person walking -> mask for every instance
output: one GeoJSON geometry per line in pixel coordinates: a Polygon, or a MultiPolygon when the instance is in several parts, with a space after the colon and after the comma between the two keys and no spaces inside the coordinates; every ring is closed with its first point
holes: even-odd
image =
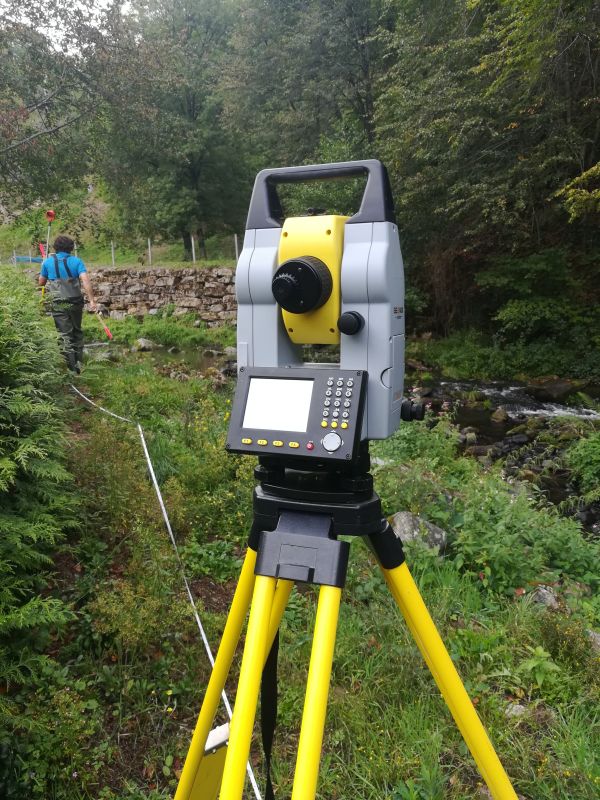
{"type": "Polygon", "coordinates": [[[72,254],[74,242],[69,236],[58,236],[54,242],[54,253],[43,261],[38,281],[40,286],[46,286],[51,300],[51,311],[57,330],[60,334],[63,354],[70,370],[80,374],[83,355],[83,334],[81,326],[84,304],[81,282],[89,301],[89,308],[92,313],[98,311],[90,279],[83,261],[72,254]]]}

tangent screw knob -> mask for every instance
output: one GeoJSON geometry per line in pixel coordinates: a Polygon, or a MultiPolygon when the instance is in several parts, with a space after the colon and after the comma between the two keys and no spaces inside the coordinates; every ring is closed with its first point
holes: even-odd
{"type": "Polygon", "coordinates": [[[355,335],[364,327],[365,321],[361,314],[355,311],[350,311],[342,314],[337,321],[337,326],[341,333],[348,335],[355,335]]]}

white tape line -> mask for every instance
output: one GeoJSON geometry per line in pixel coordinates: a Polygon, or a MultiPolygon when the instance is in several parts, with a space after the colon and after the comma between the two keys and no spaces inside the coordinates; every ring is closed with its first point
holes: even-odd
{"type": "MultiPolygon", "coordinates": [[[[203,626],[197,608],[184,568],[159,486],[155,474],[148,450],[142,427],[139,423],[116,414],[96,403],[71,384],[71,388],[84,400],[96,408],[112,417],[130,424],[135,424],[138,430],[147,465],[164,520],[178,563],[183,579],[186,590],[193,612],[211,667],[214,667],[214,658],[203,626]]],[[[262,800],[259,788],[256,782],[250,763],[247,762],[247,772],[257,800],[262,800]]],[[[230,720],[232,716],[232,709],[224,689],[221,696],[230,720]]]]}
{"type": "Polygon", "coordinates": [[[73,385],[71,383],[70,388],[75,392],[83,399],[90,404],[105,413],[115,418],[128,423],[133,424],[137,424],[133,420],[123,417],[112,412],[97,404],[79,390],[73,385]]]}

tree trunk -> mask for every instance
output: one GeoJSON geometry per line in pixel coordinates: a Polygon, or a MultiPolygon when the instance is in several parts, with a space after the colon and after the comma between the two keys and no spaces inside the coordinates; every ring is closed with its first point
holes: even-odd
{"type": "Polygon", "coordinates": [[[181,232],[184,248],[184,261],[192,261],[192,248],[191,233],[187,231],[181,232]]]}
{"type": "Polygon", "coordinates": [[[199,227],[197,233],[199,252],[201,257],[206,261],[208,257],[207,254],[205,238],[204,232],[202,228],[203,227],[199,227]]]}

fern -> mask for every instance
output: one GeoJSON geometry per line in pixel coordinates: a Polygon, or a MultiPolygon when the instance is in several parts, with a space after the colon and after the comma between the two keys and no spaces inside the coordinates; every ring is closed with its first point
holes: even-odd
{"type": "Polygon", "coordinates": [[[11,700],[11,687],[36,676],[47,659],[40,651],[48,630],[66,622],[72,614],[62,601],[47,596],[44,591],[52,561],[52,552],[68,528],[75,526],[75,503],[70,476],[64,466],[65,439],[62,366],[52,331],[41,317],[30,283],[11,268],[0,268],[0,293],[2,300],[0,311],[0,685],[4,690],[0,707],[0,734],[12,728],[21,717],[11,700]]]}

